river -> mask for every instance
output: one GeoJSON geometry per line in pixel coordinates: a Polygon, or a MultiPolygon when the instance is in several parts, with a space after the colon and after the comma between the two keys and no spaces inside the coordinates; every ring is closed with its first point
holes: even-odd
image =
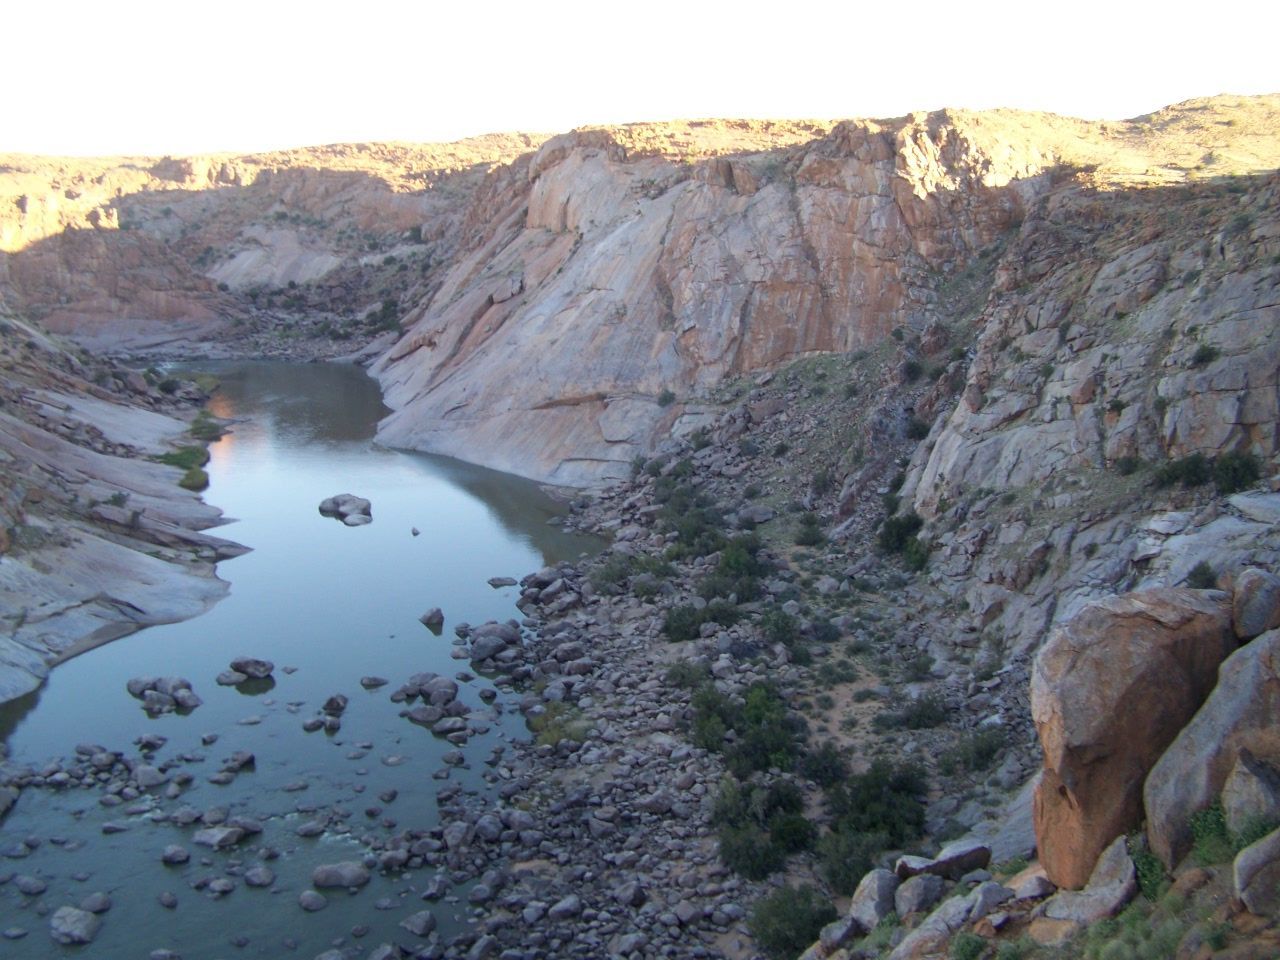
{"type": "MultiPolygon", "coordinates": [[[[518,617],[518,587],[491,588],[488,577],[519,576],[550,563],[599,549],[599,543],[547,523],[562,510],[533,483],[445,458],[383,449],[371,443],[376,422],[385,412],[375,383],[356,367],[265,363],[201,364],[222,381],[209,410],[234,422],[233,432],[211,445],[207,499],[235,521],[214,531],[253,549],[217,569],[231,584],[230,595],[201,618],[139,632],[59,665],[43,689],[0,707],[0,733],[14,761],[39,767],[88,743],[138,757],[134,739],[148,733],[169,738],[153,761],[195,774],[181,798],[165,800],[162,788],[137,801],[104,808],[96,790],[26,790],[0,831],[0,881],[12,874],[38,875],[48,886],[41,896],[22,896],[13,881],[0,884],[0,929],[28,931],[0,948],[3,957],[141,957],[165,948],[186,958],[313,956],[338,943],[416,942],[397,923],[427,906],[418,896],[431,875],[427,870],[378,877],[361,892],[327,891],[328,907],[305,914],[296,903],[316,864],[361,859],[364,835],[435,825],[435,791],[448,783],[485,791],[501,768],[484,763],[495,748],[527,733],[509,695],[499,690],[488,733],[470,739],[461,768],[442,762],[452,745],[404,719],[388,694],[415,672],[461,673],[469,664],[450,658],[455,624],[518,617]],[[226,853],[191,845],[191,828],[155,819],[184,805],[260,819],[265,831],[226,853]],[[114,901],[92,946],[59,948],[50,938],[45,914],[99,890],[114,901]],[[125,688],[129,678],[142,675],[186,676],[204,703],[190,714],[149,718],[125,688]],[[249,689],[216,686],[213,678],[240,654],[274,661],[274,682],[249,689]],[[321,499],[346,491],[372,500],[372,524],[351,528],[317,513],[321,499]],[[335,692],[351,699],[338,734],[306,733],[301,726],[335,692]],[[223,787],[207,780],[237,750],[253,751],[257,763],[223,787]],[[277,874],[272,887],[254,890],[240,881],[243,871],[262,862],[277,874]],[[164,867],[160,851],[176,842],[192,852],[188,865],[164,867]],[[445,611],[444,631],[434,636],[417,619],[434,605],[445,611]],[[320,838],[299,838],[298,824],[326,816],[331,826],[320,838]],[[221,898],[195,887],[229,875],[236,889],[221,898]],[[363,676],[386,677],[388,686],[365,691],[363,676]],[[176,910],[157,903],[165,891],[177,895],[176,910]],[[24,837],[39,843],[22,857],[24,837]]],[[[461,699],[480,710],[487,678],[463,680],[461,699]]],[[[464,921],[446,901],[435,907],[445,933],[464,921]]]]}

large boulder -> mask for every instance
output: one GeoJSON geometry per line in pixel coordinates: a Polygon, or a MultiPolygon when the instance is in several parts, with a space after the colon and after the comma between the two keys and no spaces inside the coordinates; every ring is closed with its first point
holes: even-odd
{"type": "Polygon", "coordinates": [[[1064,921],[1084,926],[1115,915],[1130,901],[1137,891],[1136,868],[1127,851],[1125,837],[1117,837],[1105,850],[1098,860],[1085,888],[1080,891],[1062,891],[1047,900],[1037,909],[1037,913],[1051,920],[1064,921]]]}
{"type": "Polygon", "coordinates": [[[1233,617],[1235,633],[1242,639],[1249,639],[1280,626],[1280,578],[1271,573],[1254,568],[1250,568],[1243,571],[1235,580],[1233,599],[1233,617]]]}
{"type": "Polygon", "coordinates": [[[895,911],[895,894],[900,882],[894,872],[883,868],[877,868],[864,875],[852,897],[847,914],[848,918],[855,922],[864,934],[869,933],[889,914],[895,911]]]}
{"type": "Polygon", "coordinates": [[[50,934],[55,941],[64,945],[78,945],[91,943],[96,936],[103,922],[94,913],[71,906],[62,906],[55,911],[50,920],[50,934]]]}
{"type": "Polygon", "coordinates": [[[1217,801],[1243,749],[1261,761],[1275,765],[1280,761],[1280,728],[1274,720],[1280,713],[1280,630],[1271,630],[1237,650],[1220,667],[1217,685],[1198,713],[1169,746],[1151,771],[1143,788],[1150,847],[1170,869],[1188,853],[1193,842],[1189,824],[1190,816],[1217,801]]]}
{"type": "Polygon", "coordinates": [[[1262,916],[1273,916],[1280,911],[1280,830],[1276,830],[1239,852],[1233,863],[1233,879],[1236,897],[1242,901],[1250,912],[1262,916]]]}
{"type": "Polygon", "coordinates": [[[319,508],[321,515],[338,519],[346,525],[351,526],[363,525],[371,522],[371,504],[369,500],[347,493],[327,498],[320,503],[319,508]]]}
{"type": "Polygon", "coordinates": [[[1213,689],[1218,664],[1236,647],[1228,595],[1217,591],[1157,588],[1091,603],[1055,631],[1034,662],[1031,683],[1031,708],[1044,753],[1044,771],[1034,801],[1034,819],[1040,858],[1050,880],[1061,888],[1078,889],[1087,882],[1101,853],[1118,836],[1138,826],[1142,817],[1142,788],[1147,772],[1213,689]]]}

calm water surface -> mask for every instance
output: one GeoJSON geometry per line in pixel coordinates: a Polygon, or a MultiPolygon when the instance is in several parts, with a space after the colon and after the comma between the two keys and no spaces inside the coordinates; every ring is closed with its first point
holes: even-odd
{"type": "MultiPolygon", "coordinates": [[[[44,689],[0,708],[0,734],[16,761],[40,765],[88,742],[136,756],[133,738],[152,732],[169,738],[157,762],[189,753],[203,759],[183,767],[197,778],[181,799],[147,801],[155,809],[223,807],[265,820],[265,833],[227,854],[191,845],[191,829],[153,822],[151,813],[99,806],[97,791],[28,791],[0,829],[0,849],[29,836],[43,841],[30,857],[0,860],[0,879],[11,872],[41,875],[49,889],[39,898],[22,897],[10,882],[0,886],[0,928],[25,927],[29,936],[0,946],[0,957],[142,957],[161,947],[187,958],[312,956],[346,937],[346,943],[417,942],[396,924],[426,905],[417,897],[431,872],[376,879],[356,896],[335,890],[325,911],[306,915],[295,903],[315,864],[361,857],[364,837],[389,831],[436,824],[435,791],[449,782],[484,790],[485,757],[525,731],[516,711],[494,711],[491,731],[466,746],[467,765],[435,780],[450,744],[401,718],[388,693],[414,673],[429,670],[452,676],[469,665],[450,657],[454,624],[517,617],[518,588],[489,588],[489,576],[519,576],[548,563],[599,549],[599,541],[567,534],[546,521],[561,511],[532,483],[451,460],[379,449],[370,442],[383,409],[375,383],[358,370],[338,365],[241,364],[203,365],[223,381],[210,406],[216,415],[236,419],[234,432],[211,446],[209,500],[236,521],[212,532],[253,547],[253,552],[218,566],[232,592],[206,615],[181,624],[151,628],[56,667],[44,689]],[[101,889],[115,900],[95,943],[85,948],[60,948],[48,937],[46,913],[101,889]],[[149,719],[124,686],[138,674],[186,676],[205,703],[189,715],[149,719]],[[277,850],[275,887],[267,890],[243,887],[216,901],[191,886],[196,881],[256,865],[265,846],[277,850]],[[237,655],[261,656],[276,663],[275,687],[252,694],[215,685],[214,677],[237,655]],[[371,499],[373,524],[352,528],[317,514],[319,500],[344,491],[371,499]],[[306,734],[301,725],[334,692],[351,698],[338,735],[306,734]],[[348,828],[306,841],[293,833],[299,823],[334,810],[349,811],[348,828]],[[257,765],[226,787],[206,782],[232,752],[254,751],[257,765]],[[193,851],[191,864],[173,869],[160,865],[160,851],[176,842],[193,851]],[[417,618],[433,605],[443,607],[447,622],[440,638],[423,628],[417,618]],[[382,690],[365,691],[358,682],[369,674],[391,680],[382,690]],[[174,912],[157,905],[161,891],[175,892],[181,902],[174,912]],[[372,928],[359,942],[349,935],[358,924],[372,928]],[[377,795],[393,788],[400,796],[384,804],[377,795]],[[207,732],[220,737],[211,747],[200,744],[207,732]],[[104,835],[106,821],[128,828],[104,835]]],[[[486,679],[463,682],[461,699],[480,710],[486,679]]],[[[445,929],[455,928],[447,902],[437,910],[445,929]]]]}

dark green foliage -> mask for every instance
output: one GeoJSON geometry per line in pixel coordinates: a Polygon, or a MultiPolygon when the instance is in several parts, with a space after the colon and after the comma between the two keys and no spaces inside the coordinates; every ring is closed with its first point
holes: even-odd
{"type": "Polygon", "coordinates": [[[929,546],[917,539],[910,539],[903,549],[902,554],[904,563],[910,570],[917,571],[923,570],[927,564],[929,555],[929,546]]]}
{"type": "Polygon", "coordinates": [[[778,607],[768,611],[762,618],[760,623],[762,634],[769,643],[781,643],[789,647],[796,642],[799,632],[799,624],[796,619],[778,607]]]}
{"type": "Polygon", "coordinates": [[[907,439],[916,440],[923,440],[928,434],[930,430],[930,425],[919,419],[913,416],[908,420],[905,431],[907,439]]]}
{"type": "Polygon", "coordinates": [[[700,610],[690,605],[679,605],[668,609],[664,617],[663,632],[671,642],[679,642],[695,639],[699,636],[702,623],[715,622],[727,627],[740,620],[740,614],[734,605],[719,600],[709,603],[700,610]]]}
{"type": "Polygon", "coordinates": [[[1207,344],[1200,344],[1192,356],[1190,361],[1192,366],[1197,367],[1204,366],[1216,360],[1220,356],[1220,351],[1214,346],[1207,344]]]}
{"type": "Polygon", "coordinates": [[[198,413],[188,428],[188,432],[196,439],[205,442],[209,442],[219,439],[223,433],[223,429],[211,416],[207,411],[202,409],[198,413]]]}
{"type": "Polygon", "coordinates": [[[591,584],[598,590],[605,593],[621,593],[630,579],[645,574],[664,581],[675,575],[675,568],[665,560],[647,555],[634,556],[629,554],[617,552],[610,555],[608,559],[591,573],[591,584]]]}
{"type": "Polygon", "coordinates": [[[1234,493],[1253,485],[1259,479],[1261,471],[1258,459],[1250,453],[1239,451],[1231,451],[1217,458],[1213,465],[1213,479],[1219,493],[1225,495],[1234,493]]]}
{"type": "Polygon", "coordinates": [[[934,665],[934,658],[926,653],[921,653],[906,661],[903,666],[903,677],[910,682],[919,682],[927,679],[934,665]]]}
{"type": "Polygon", "coordinates": [[[786,852],[781,845],[770,842],[768,832],[753,823],[737,827],[725,826],[720,828],[718,835],[721,858],[728,868],[750,880],[761,880],[785,866],[786,852]]]}
{"type": "Polygon", "coordinates": [[[726,777],[715,800],[711,821],[718,829],[722,858],[727,866],[750,879],[761,879],[782,866],[788,854],[811,848],[817,830],[803,814],[803,795],[794,784],[779,779],[767,784],[755,783],[743,784],[726,777]]]}
{"type": "Polygon", "coordinates": [[[1127,476],[1131,475],[1141,468],[1142,464],[1141,459],[1135,456],[1125,456],[1118,459],[1115,464],[1117,472],[1123,476],[1127,476]]]}
{"type": "Polygon", "coordinates": [[[1193,838],[1193,856],[1198,864],[1205,866],[1221,863],[1231,859],[1237,850],[1226,824],[1224,812],[1220,803],[1216,802],[1207,808],[1191,815],[1189,825],[1193,838]]]}
{"type": "Polygon", "coordinates": [[[202,467],[207,464],[210,458],[208,450],[202,446],[183,446],[177,450],[167,452],[156,458],[159,462],[189,470],[196,467],[202,467]]]}
{"type": "Polygon", "coordinates": [[[816,496],[821,496],[830,491],[834,484],[834,477],[832,472],[829,467],[822,467],[815,475],[811,483],[811,489],[816,496]]]}
{"type": "Polygon", "coordinates": [[[975,773],[983,771],[990,767],[1006,742],[1007,735],[1003,730],[994,727],[976,730],[967,735],[953,748],[943,753],[939,761],[939,769],[946,775],[957,773],[975,773]]]}
{"type": "Polygon", "coordinates": [[[904,378],[907,382],[913,382],[918,379],[923,371],[922,365],[917,360],[908,360],[903,364],[902,371],[904,378]]]}
{"type": "Polygon", "coordinates": [[[745,777],[754,771],[774,768],[789,770],[794,765],[799,751],[797,742],[801,732],[800,725],[788,715],[785,703],[773,687],[763,683],[755,683],[748,689],[740,722],[733,727],[739,736],[725,754],[726,765],[736,776],[745,777]]]}
{"type": "Polygon", "coordinates": [[[946,722],[948,711],[944,700],[940,694],[932,693],[910,701],[898,711],[880,713],[874,718],[873,725],[880,730],[903,728],[910,729],[921,729],[935,727],[946,722]]]}
{"type": "Polygon", "coordinates": [[[1187,586],[1193,589],[1215,589],[1217,582],[1217,574],[1206,561],[1199,561],[1189,572],[1186,579],[1187,586]]]}
{"type": "Polygon", "coordinates": [[[371,315],[366,322],[372,332],[381,332],[399,329],[399,310],[397,302],[392,299],[384,299],[377,313],[371,315]]]}
{"type": "Polygon", "coordinates": [[[1126,842],[1129,854],[1134,863],[1139,890],[1148,901],[1156,901],[1162,892],[1165,882],[1165,873],[1163,865],[1159,859],[1149,848],[1142,834],[1136,834],[1128,837],[1126,842]]]}
{"type": "Polygon", "coordinates": [[[676,396],[673,391],[664,388],[659,394],[657,398],[657,402],[660,407],[665,407],[669,406],[676,400],[676,396]]]}
{"type": "Polygon", "coordinates": [[[696,689],[710,680],[710,670],[704,663],[690,660],[683,660],[670,665],[665,674],[665,679],[667,683],[678,688],[691,690],[696,689]]]}
{"type": "Polygon", "coordinates": [[[877,856],[892,845],[886,833],[861,833],[851,829],[833,831],[823,836],[818,842],[817,851],[823,876],[838,894],[847,895],[852,893],[863,876],[874,867],[877,856]]]}
{"type": "Polygon", "coordinates": [[[769,960],[792,960],[816,940],[823,926],[837,918],[836,910],[825,896],[813,887],[808,885],[797,888],[787,887],[778,890],[756,903],[748,920],[748,929],[769,960]]]}
{"type": "Polygon", "coordinates": [[[961,931],[952,938],[949,951],[950,960],[978,960],[986,949],[988,942],[985,938],[969,931],[961,931]]]}
{"type": "Polygon", "coordinates": [[[887,836],[889,845],[898,846],[919,836],[924,824],[924,806],[920,799],[925,789],[923,770],[911,763],[896,765],[878,758],[865,773],[854,775],[829,793],[831,811],[841,832],[882,833],[887,836]]]}
{"type": "Polygon", "coordinates": [[[923,519],[913,511],[902,516],[893,516],[886,518],[881,527],[878,537],[878,545],[883,551],[891,553],[900,553],[904,551],[907,545],[923,527],[923,519]]]}
{"type": "Polygon", "coordinates": [[[198,467],[192,467],[185,472],[182,478],[178,481],[180,487],[197,492],[202,491],[208,487],[209,483],[209,479],[207,473],[202,469],[198,467]]]}
{"type": "Polygon", "coordinates": [[[837,746],[831,741],[825,741],[821,746],[808,752],[801,761],[800,771],[807,777],[825,788],[834,786],[844,780],[848,775],[848,766],[837,746]]]}
{"type": "Polygon", "coordinates": [[[796,544],[804,546],[816,546],[826,542],[826,538],[821,529],[818,516],[810,511],[800,515],[799,526],[795,535],[796,544]]]}
{"type": "Polygon", "coordinates": [[[1188,488],[1208,483],[1212,476],[1211,462],[1201,453],[1195,453],[1186,457],[1166,462],[1157,469],[1155,477],[1157,487],[1166,487],[1178,484],[1188,488]]]}
{"type": "Polygon", "coordinates": [[[772,451],[773,456],[780,457],[786,454],[790,448],[788,443],[784,441],[779,441],[774,447],[772,451]]]}

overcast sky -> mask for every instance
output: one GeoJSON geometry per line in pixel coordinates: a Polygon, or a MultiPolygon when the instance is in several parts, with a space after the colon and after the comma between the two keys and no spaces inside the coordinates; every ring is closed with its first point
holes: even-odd
{"type": "Polygon", "coordinates": [[[1280,92],[1280,2],[1038,2],[866,3],[856,0],[708,3],[697,0],[468,2],[217,0],[211,3],[140,0],[9,0],[0,11],[7,83],[0,150],[74,154],[172,154],[261,149],[360,140],[444,141],[491,131],[560,131],[587,124],[702,117],[885,117],[937,107],[1019,107],[1093,118],[1125,119],[1197,95],[1280,92]]]}

